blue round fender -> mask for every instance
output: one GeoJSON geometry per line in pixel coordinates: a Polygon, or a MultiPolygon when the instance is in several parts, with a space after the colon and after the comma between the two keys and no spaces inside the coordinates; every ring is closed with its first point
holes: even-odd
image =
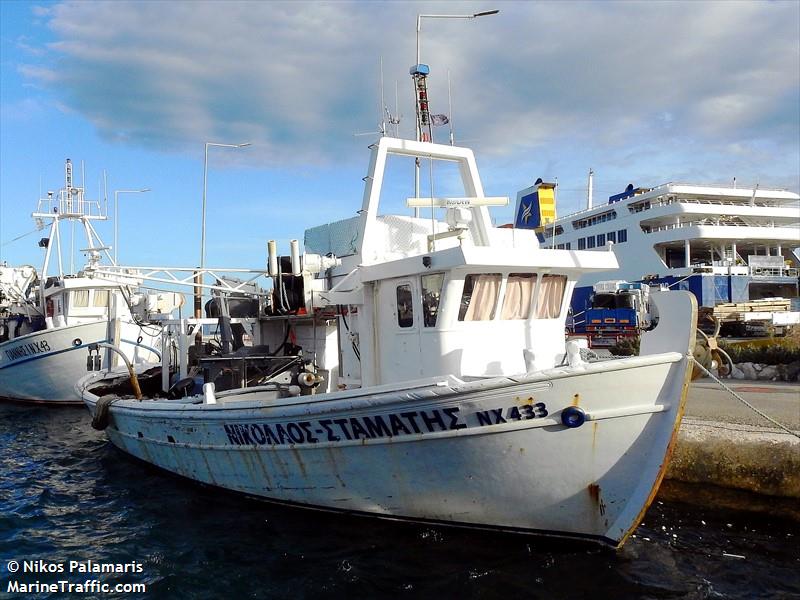
{"type": "Polygon", "coordinates": [[[570,406],[561,411],[561,420],[563,425],[569,428],[577,428],[584,424],[586,417],[585,412],[580,408],[576,406],[570,406]]]}

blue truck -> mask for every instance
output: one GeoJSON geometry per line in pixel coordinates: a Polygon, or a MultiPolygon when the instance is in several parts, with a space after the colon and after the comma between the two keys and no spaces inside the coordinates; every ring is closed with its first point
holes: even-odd
{"type": "Polygon", "coordinates": [[[599,282],[595,284],[582,320],[576,314],[575,325],[575,333],[583,333],[587,338],[591,348],[601,348],[613,346],[625,338],[634,338],[651,325],[651,319],[649,301],[649,286],[644,283],[633,283],[617,280],[599,282]]]}

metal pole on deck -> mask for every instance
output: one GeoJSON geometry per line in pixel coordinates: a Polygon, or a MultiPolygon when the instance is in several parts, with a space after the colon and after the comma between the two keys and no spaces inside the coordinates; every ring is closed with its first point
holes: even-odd
{"type": "MultiPolygon", "coordinates": [[[[499,10],[492,10],[469,14],[418,14],[416,24],[416,61],[411,73],[414,74],[415,70],[419,68],[420,64],[420,38],[422,19],[425,18],[450,19],[473,19],[478,17],[494,15],[499,13],[499,10]]],[[[422,124],[420,118],[420,105],[418,91],[415,84],[416,129],[416,141],[422,141],[422,124]]],[[[419,197],[420,166],[419,157],[415,161],[415,197],[419,197]]],[[[419,217],[420,208],[414,207],[414,217],[419,217]]]]}

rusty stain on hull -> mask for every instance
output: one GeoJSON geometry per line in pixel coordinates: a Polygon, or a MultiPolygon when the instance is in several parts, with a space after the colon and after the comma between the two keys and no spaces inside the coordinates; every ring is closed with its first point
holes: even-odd
{"type": "Polygon", "coordinates": [[[587,488],[591,499],[598,507],[600,515],[604,517],[606,510],[606,505],[601,496],[601,489],[598,483],[591,483],[587,488]]]}

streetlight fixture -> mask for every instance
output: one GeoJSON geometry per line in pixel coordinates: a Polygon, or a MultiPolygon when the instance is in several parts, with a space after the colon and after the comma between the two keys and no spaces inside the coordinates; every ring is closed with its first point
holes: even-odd
{"type": "MultiPolygon", "coordinates": [[[[469,14],[418,14],[416,28],[416,65],[420,65],[420,37],[422,18],[450,19],[473,19],[479,17],[494,15],[499,13],[499,10],[492,10],[469,14]]],[[[416,129],[417,133],[417,141],[421,141],[421,128],[418,120],[416,129]]]]}
{"type": "Polygon", "coordinates": [[[210,146],[233,148],[240,148],[250,146],[251,143],[230,144],[210,142],[205,142],[204,170],[203,185],[202,208],[201,241],[201,246],[200,269],[204,269],[205,265],[205,240],[206,218],[206,206],[207,184],[208,156],[208,150],[210,146]]]}
{"type": "Polygon", "coordinates": [[[116,190],[114,193],[114,242],[113,246],[114,254],[114,263],[117,264],[118,256],[118,198],[119,194],[130,193],[143,193],[151,191],[149,187],[144,189],[134,190],[116,190]]]}
{"type": "MultiPolygon", "coordinates": [[[[443,19],[471,19],[498,14],[500,10],[491,10],[468,14],[418,14],[416,25],[416,62],[414,67],[412,67],[412,74],[415,69],[420,69],[420,37],[422,18],[443,19]]],[[[422,126],[420,120],[420,114],[419,97],[415,97],[415,101],[417,117],[416,122],[416,141],[422,141],[422,126]]],[[[419,157],[415,161],[415,197],[419,197],[420,175],[420,166],[419,157]]],[[[420,208],[414,207],[414,217],[420,217],[420,208]]]]}

